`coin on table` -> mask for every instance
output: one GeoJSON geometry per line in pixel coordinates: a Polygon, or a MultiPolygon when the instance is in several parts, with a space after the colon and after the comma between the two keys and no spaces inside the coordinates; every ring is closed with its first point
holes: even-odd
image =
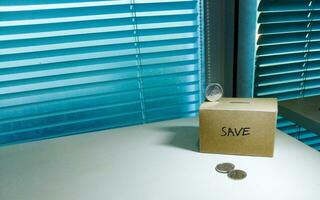
{"type": "Polygon", "coordinates": [[[234,180],[239,180],[244,179],[247,175],[247,173],[245,171],[237,169],[233,170],[232,170],[228,172],[228,177],[234,180]]]}
{"type": "Polygon", "coordinates": [[[223,173],[227,173],[235,168],[235,165],[231,163],[221,163],[217,165],[215,169],[216,169],[217,172],[223,173]]]}
{"type": "Polygon", "coordinates": [[[206,88],[206,96],[207,100],[214,102],[214,101],[218,101],[223,95],[223,89],[221,85],[217,83],[213,83],[209,84],[206,88]]]}

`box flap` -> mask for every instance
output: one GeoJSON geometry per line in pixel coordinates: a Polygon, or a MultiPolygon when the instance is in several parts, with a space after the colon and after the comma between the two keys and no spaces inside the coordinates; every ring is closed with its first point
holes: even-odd
{"type": "Polygon", "coordinates": [[[273,112],[277,112],[278,109],[277,104],[277,99],[275,98],[221,98],[219,101],[215,102],[205,102],[200,106],[200,110],[231,110],[256,111],[273,112]]]}

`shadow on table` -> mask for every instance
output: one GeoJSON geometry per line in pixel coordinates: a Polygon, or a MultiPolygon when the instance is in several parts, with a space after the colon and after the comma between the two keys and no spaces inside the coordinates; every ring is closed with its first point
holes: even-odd
{"type": "Polygon", "coordinates": [[[165,143],[165,145],[167,145],[185,149],[198,152],[199,148],[198,127],[194,126],[173,126],[169,127],[165,127],[161,128],[161,130],[172,133],[168,139],[165,143]]]}

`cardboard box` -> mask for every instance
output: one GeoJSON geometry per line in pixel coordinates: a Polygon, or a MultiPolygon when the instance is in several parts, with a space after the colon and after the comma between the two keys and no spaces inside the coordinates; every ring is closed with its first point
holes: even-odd
{"type": "Polygon", "coordinates": [[[206,102],[201,105],[200,110],[200,152],[212,153],[231,154],[243,155],[264,156],[273,157],[277,117],[277,100],[273,98],[223,98],[216,102],[206,102]]]}

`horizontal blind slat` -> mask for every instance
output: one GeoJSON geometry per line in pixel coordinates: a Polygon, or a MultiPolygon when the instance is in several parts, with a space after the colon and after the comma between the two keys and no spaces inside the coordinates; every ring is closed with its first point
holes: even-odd
{"type": "Polygon", "coordinates": [[[53,1],[39,1],[35,0],[27,1],[16,0],[11,2],[7,0],[2,0],[0,4],[0,11],[9,12],[36,10],[43,10],[60,9],[71,8],[76,9],[76,8],[104,6],[121,5],[129,5],[131,4],[131,0],[123,0],[111,1],[107,0],[97,1],[87,1],[89,0],[82,1],[78,1],[70,0],[66,2],[66,1],[55,0],[53,1]]]}
{"type": "Polygon", "coordinates": [[[258,17],[258,23],[261,24],[274,24],[283,23],[298,22],[315,21],[319,21],[320,19],[320,11],[314,11],[311,13],[308,11],[303,11],[301,12],[289,12],[269,13],[260,13],[258,17]]]}
{"type": "Polygon", "coordinates": [[[281,12],[292,11],[302,11],[309,10],[311,6],[312,8],[313,9],[319,9],[320,7],[320,6],[319,2],[314,2],[310,4],[310,0],[261,0],[258,7],[258,12],[276,12],[283,11],[281,12]]]}
{"type": "Polygon", "coordinates": [[[320,32],[318,31],[313,31],[311,30],[310,32],[308,31],[297,33],[287,33],[281,34],[263,35],[259,35],[257,43],[257,45],[262,46],[276,45],[285,44],[292,44],[302,42],[306,42],[304,41],[308,40],[311,42],[316,42],[320,41],[320,32]]]}
{"type": "Polygon", "coordinates": [[[296,22],[288,23],[268,24],[262,24],[259,26],[258,33],[261,34],[268,34],[293,33],[306,32],[307,30],[318,31],[320,30],[320,21],[313,21],[312,23],[306,22],[296,22]]]}

